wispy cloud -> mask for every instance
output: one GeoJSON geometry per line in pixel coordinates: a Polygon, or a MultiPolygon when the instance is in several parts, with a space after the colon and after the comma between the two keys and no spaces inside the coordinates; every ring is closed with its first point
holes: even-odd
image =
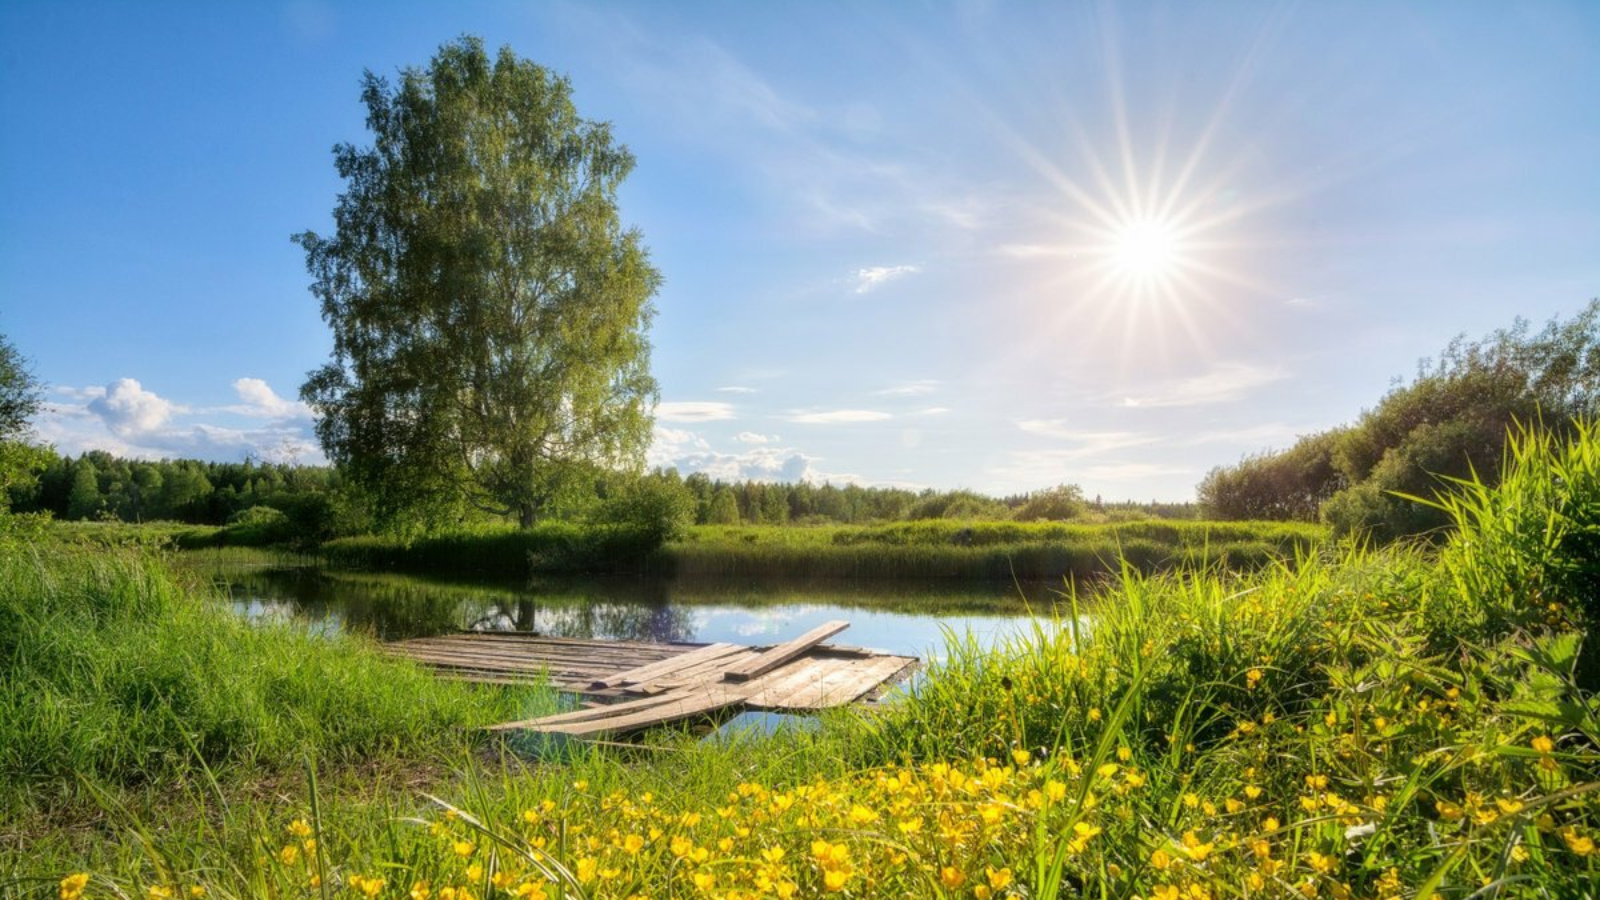
{"type": "Polygon", "coordinates": [[[929,416],[944,415],[953,411],[949,408],[936,406],[926,408],[918,411],[914,415],[929,416]]]}
{"type": "Polygon", "coordinates": [[[854,292],[858,294],[868,293],[889,282],[920,271],[920,267],[915,265],[898,265],[863,268],[856,271],[854,277],[854,292]]]}
{"type": "Polygon", "coordinates": [[[1161,439],[1153,434],[1122,431],[1087,431],[1075,428],[1065,419],[1029,419],[1016,422],[1018,428],[1024,432],[1075,445],[1069,448],[1062,448],[1055,451],[1063,458],[1079,459],[1096,456],[1124,449],[1157,443],[1161,439]]]}
{"type": "Polygon", "coordinates": [[[678,423],[696,423],[734,419],[734,406],[729,403],[709,401],[679,401],[675,402],[662,402],[657,405],[655,414],[658,421],[678,423]]]}
{"type": "Polygon", "coordinates": [[[716,392],[735,394],[753,394],[758,392],[758,390],[750,387],[735,385],[716,387],[716,392]]]}
{"type": "Polygon", "coordinates": [[[1120,405],[1125,407],[1150,408],[1199,406],[1228,402],[1240,399],[1255,389],[1286,378],[1289,374],[1282,369],[1262,367],[1243,363],[1230,363],[1202,375],[1156,384],[1145,390],[1120,395],[1120,405]]]}
{"type": "Polygon", "coordinates": [[[765,435],[747,431],[738,433],[734,436],[734,440],[741,443],[759,445],[774,444],[780,440],[778,436],[774,435],[765,435]]]}
{"type": "Polygon", "coordinates": [[[936,390],[941,381],[934,379],[918,379],[903,382],[899,384],[872,392],[876,396],[892,397],[897,396],[915,396],[928,394],[936,390]]]}
{"type": "Polygon", "coordinates": [[[852,409],[842,409],[840,410],[814,411],[801,411],[793,412],[787,417],[788,421],[801,424],[844,424],[882,421],[892,418],[891,414],[879,411],[852,409]]]}

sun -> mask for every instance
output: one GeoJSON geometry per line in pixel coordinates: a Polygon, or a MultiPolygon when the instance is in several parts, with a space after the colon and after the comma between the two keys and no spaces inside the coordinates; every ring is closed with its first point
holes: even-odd
{"type": "Polygon", "coordinates": [[[1172,223],[1156,219],[1140,219],[1126,223],[1113,234],[1109,249],[1111,267],[1120,274],[1135,281],[1163,280],[1175,274],[1182,267],[1183,253],[1178,230],[1172,223]]]}

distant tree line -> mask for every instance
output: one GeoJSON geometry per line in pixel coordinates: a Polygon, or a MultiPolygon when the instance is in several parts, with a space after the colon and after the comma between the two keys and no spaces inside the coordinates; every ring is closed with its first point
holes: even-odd
{"type": "Polygon", "coordinates": [[[31,477],[9,487],[10,508],[17,512],[45,512],[60,520],[172,521],[200,525],[227,525],[258,508],[274,509],[302,526],[325,535],[361,527],[359,519],[342,525],[337,521],[339,506],[347,501],[338,472],[332,468],[256,462],[206,462],[186,459],[153,461],[126,459],[97,449],[76,457],[60,455],[45,447],[42,463],[31,477]]]}
{"type": "MultiPolygon", "coordinates": [[[[256,462],[206,462],[186,459],[154,461],[127,459],[97,449],[75,457],[44,449],[44,461],[32,478],[19,480],[8,492],[13,511],[46,512],[60,520],[172,521],[200,525],[231,525],[263,508],[282,512],[308,538],[368,532],[374,526],[360,491],[331,467],[256,462]]],[[[677,518],[709,525],[789,525],[862,524],[923,519],[1097,521],[1196,517],[1195,504],[1109,502],[1086,498],[1075,484],[997,498],[966,490],[943,491],[802,482],[720,481],[699,473],[684,478],[669,469],[649,474],[637,482],[595,480],[586,502],[570,501],[562,518],[594,522],[636,520],[642,508],[648,521],[677,518]]],[[[495,520],[492,516],[469,513],[455,524],[495,520]]]]}
{"type": "Polygon", "coordinates": [[[1475,474],[1489,484],[1496,483],[1509,428],[1514,424],[1558,431],[1569,429],[1575,420],[1600,413],[1600,299],[1569,320],[1554,319],[1537,332],[1523,319],[1476,342],[1459,336],[1434,360],[1424,360],[1412,381],[1397,385],[1354,423],[1303,437],[1287,450],[1247,456],[1235,465],[1213,469],[1196,489],[1204,513],[1213,519],[1326,520],[1338,534],[1360,534],[1382,541],[1438,531],[1448,524],[1444,513],[1406,497],[1432,497],[1452,479],[1475,474]]]}

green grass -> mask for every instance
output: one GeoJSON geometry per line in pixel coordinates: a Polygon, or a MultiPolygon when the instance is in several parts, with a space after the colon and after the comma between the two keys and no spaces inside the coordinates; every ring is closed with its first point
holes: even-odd
{"type": "Polygon", "coordinates": [[[472,689],[435,679],[410,665],[383,658],[359,636],[312,633],[302,627],[251,627],[211,597],[174,579],[160,559],[138,548],[86,548],[59,544],[27,545],[0,544],[0,811],[6,819],[56,815],[70,807],[94,807],[100,795],[192,784],[202,778],[255,778],[297,771],[308,756],[346,767],[382,760],[423,759],[471,746],[470,727],[517,717],[542,696],[472,689]]]}
{"type": "Polygon", "coordinates": [[[886,579],[939,578],[1002,581],[1100,577],[1115,573],[1124,562],[1144,571],[1220,563],[1230,568],[1258,568],[1311,546],[1325,535],[1321,527],[1295,523],[1246,523],[1153,521],[1097,525],[1043,523],[926,521],[879,526],[698,526],[658,550],[648,551],[621,533],[550,522],[527,531],[507,527],[466,530],[410,541],[373,535],[327,542],[321,551],[331,565],[353,568],[511,575],[535,573],[620,572],[689,577],[886,579]]]}
{"type": "Polygon", "coordinates": [[[1033,634],[984,649],[971,635],[950,634],[950,652],[905,700],[869,717],[840,712],[811,727],[709,741],[662,735],[645,749],[580,748],[527,768],[503,757],[458,757],[459,777],[430,787],[435,802],[387,777],[365,793],[348,779],[215,809],[176,828],[144,818],[89,842],[76,856],[54,831],[0,856],[0,885],[54,897],[63,875],[87,870],[89,894],[129,896],[203,885],[212,896],[403,898],[748,896],[953,897],[1562,897],[1591,895],[1600,873],[1600,703],[1580,680],[1579,647],[1590,626],[1590,513],[1600,502],[1600,433],[1586,427],[1572,445],[1520,445],[1498,490],[1467,486],[1450,507],[1459,529],[1443,548],[1322,548],[1248,572],[1217,565],[1149,574],[1122,567],[1115,602],[1100,602],[1086,627],[1074,615],[1039,621],[1033,634]]]}

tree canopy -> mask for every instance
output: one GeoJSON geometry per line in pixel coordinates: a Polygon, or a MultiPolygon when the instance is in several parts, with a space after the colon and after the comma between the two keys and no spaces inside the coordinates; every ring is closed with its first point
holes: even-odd
{"type": "Polygon", "coordinates": [[[1496,482],[1507,437],[1512,424],[1565,430],[1576,420],[1600,414],[1600,303],[1597,299],[1568,321],[1553,320],[1536,332],[1525,319],[1476,341],[1457,336],[1436,360],[1423,360],[1413,381],[1395,387],[1352,425],[1304,437],[1286,451],[1247,457],[1234,466],[1213,469],[1199,485],[1198,495],[1206,514],[1220,518],[1326,519],[1338,533],[1364,533],[1382,541],[1441,528],[1448,522],[1442,511],[1408,500],[1404,495],[1428,497],[1444,485],[1441,477],[1464,477],[1474,473],[1491,485],[1496,482]]]}
{"type": "Polygon", "coordinates": [[[30,472],[41,459],[39,452],[27,443],[31,418],[38,410],[41,400],[40,386],[22,355],[4,336],[0,334],[0,513],[8,507],[8,489],[18,482],[30,477],[30,472]]]}
{"type": "Polygon", "coordinates": [[[426,69],[406,69],[396,86],[368,71],[362,93],[372,145],[334,147],[336,169],[347,185],[334,210],[334,235],[298,234],[335,345],[329,362],[309,375],[301,396],[320,413],[316,431],[328,456],[374,499],[381,515],[423,508],[437,513],[465,503],[533,524],[573,484],[591,480],[598,470],[639,470],[649,438],[656,383],[650,374],[647,332],[660,279],[636,230],[622,226],[615,193],[635,164],[630,152],[614,141],[609,125],[580,118],[573,104],[571,83],[505,48],[491,61],[478,39],[467,37],[443,46],[426,69]]]}

